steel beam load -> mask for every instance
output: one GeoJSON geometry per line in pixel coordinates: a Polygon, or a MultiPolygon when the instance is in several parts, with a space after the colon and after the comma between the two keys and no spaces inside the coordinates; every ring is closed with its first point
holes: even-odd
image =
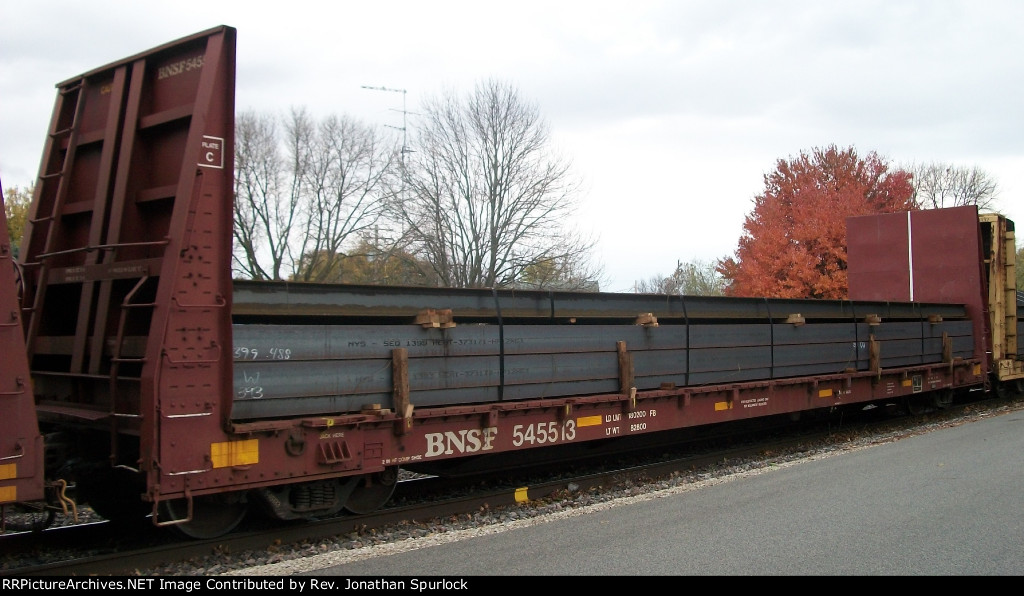
{"type": "Polygon", "coordinates": [[[233,303],[234,389],[233,419],[260,419],[394,409],[396,366],[404,366],[400,376],[408,379],[410,400],[417,408],[610,394],[657,389],[780,379],[933,363],[972,356],[972,329],[962,305],[594,293],[425,288],[234,281],[233,303]]]}

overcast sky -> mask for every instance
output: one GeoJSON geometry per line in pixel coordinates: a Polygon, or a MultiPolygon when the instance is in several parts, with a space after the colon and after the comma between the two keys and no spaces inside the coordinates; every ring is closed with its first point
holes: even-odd
{"type": "Polygon", "coordinates": [[[570,160],[584,184],[576,226],[599,239],[594,259],[605,268],[604,291],[632,291],[634,281],[671,273],[677,261],[712,260],[734,253],[745,217],[777,161],[831,145],[876,153],[894,166],[933,161],[984,170],[999,183],[999,210],[1024,223],[1024,4],[1021,0],[815,1],[685,1],[517,0],[513,2],[420,0],[247,1],[33,0],[3,3],[0,42],[0,180],[5,188],[30,185],[37,171],[58,82],[159,45],[222,24],[238,29],[236,109],[285,113],[292,107],[306,107],[317,117],[336,113],[391,127],[414,126],[419,102],[449,89],[465,93],[487,77],[509,82],[538,107],[550,128],[554,151],[570,160]],[[364,86],[406,90],[402,92],[367,90],[364,86]]]}

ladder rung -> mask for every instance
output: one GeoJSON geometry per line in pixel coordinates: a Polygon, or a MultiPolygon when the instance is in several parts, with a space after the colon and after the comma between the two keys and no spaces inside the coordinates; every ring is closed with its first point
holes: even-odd
{"type": "Polygon", "coordinates": [[[152,308],[156,306],[155,301],[150,303],[136,303],[122,304],[121,306],[126,309],[131,308],[152,308]]]}

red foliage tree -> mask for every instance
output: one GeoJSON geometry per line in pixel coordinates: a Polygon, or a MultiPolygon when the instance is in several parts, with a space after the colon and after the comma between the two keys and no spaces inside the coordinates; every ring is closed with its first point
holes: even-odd
{"type": "Polygon", "coordinates": [[[717,269],[727,283],[726,294],[733,296],[840,299],[847,297],[846,250],[846,218],[865,214],[899,212],[914,209],[911,174],[899,169],[890,172],[886,163],[873,152],[861,159],[852,148],[840,150],[833,145],[787,161],[779,159],[776,171],[765,175],[765,191],[754,199],[754,210],[746,216],[735,257],[721,260],[717,269]]]}

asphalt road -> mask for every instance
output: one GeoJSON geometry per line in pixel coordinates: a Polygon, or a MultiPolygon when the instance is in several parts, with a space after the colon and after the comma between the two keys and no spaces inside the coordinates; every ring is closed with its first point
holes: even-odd
{"type": "Polygon", "coordinates": [[[561,575],[590,576],[716,575],[1024,575],[1024,412],[1015,412],[896,441],[649,500],[620,505],[506,531],[413,548],[401,552],[339,564],[328,555],[319,559],[316,567],[287,573],[323,576],[516,576],[561,575]]]}

